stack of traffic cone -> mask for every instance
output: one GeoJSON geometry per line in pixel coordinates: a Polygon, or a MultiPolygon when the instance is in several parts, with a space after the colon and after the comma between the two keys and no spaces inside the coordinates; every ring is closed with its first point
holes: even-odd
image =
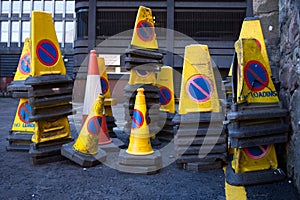
{"type": "Polygon", "coordinates": [[[98,63],[97,59],[96,50],[91,50],[90,53],[89,61],[88,66],[88,71],[86,85],[84,101],[83,107],[82,118],[82,125],[83,125],[88,115],[90,110],[91,110],[92,104],[96,99],[98,94],[102,93],[99,71],[98,67],[98,63]]]}
{"type": "Polygon", "coordinates": [[[158,172],[162,165],[162,158],[159,150],[153,150],[151,146],[150,140],[149,129],[148,125],[146,121],[146,104],[144,92],[144,88],[140,88],[136,91],[138,92],[136,98],[134,107],[134,111],[132,121],[132,125],[130,137],[129,145],[127,150],[121,150],[119,154],[119,161],[117,169],[122,172],[131,173],[141,173],[146,174],[158,172]]]}
{"type": "Polygon", "coordinates": [[[75,143],[73,142],[63,145],[61,149],[61,154],[67,158],[80,165],[83,167],[91,167],[105,161],[107,153],[98,146],[99,140],[99,135],[101,128],[102,122],[104,118],[103,115],[104,98],[102,95],[98,95],[98,97],[95,101],[87,118],[86,119],[78,137],[75,143]]]}
{"type": "MultiPolygon", "coordinates": [[[[154,26],[154,22],[151,9],[146,7],[140,6],[137,15],[133,35],[130,46],[126,51],[125,60],[124,58],[126,70],[130,70],[130,76],[128,84],[124,87],[125,93],[125,97],[128,101],[124,103],[125,113],[125,119],[126,123],[124,128],[124,132],[129,134],[131,129],[131,120],[134,110],[134,104],[137,88],[144,88],[144,93],[147,100],[147,106],[149,129],[150,133],[154,138],[156,133],[162,128],[159,125],[160,118],[159,111],[159,89],[156,85],[155,71],[158,71],[162,65],[163,54],[158,51],[158,45],[154,26]]],[[[158,143],[158,140],[152,141],[158,143]]]]}
{"type": "Polygon", "coordinates": [[[13,80],[8,87],[8,91],[12,92],[12,97],[16,98],[20,98],[18,107],[15,116],[15,118],[8,136],[6,139],[8,140],[8,144],[6,148],[7,151],[28,151],[31,143],[32,143],[31,139],[34,132],[35,124],[34,122],[29,122],[29,116],[31,112],[32,108],[28,103],[28,93],[29,87],[24,84],[25,79],[30,75],[31,51],[31,42],[30,38],[26,38],[24,44],[23,50],[19,60],[18,66],[13,80]]]}

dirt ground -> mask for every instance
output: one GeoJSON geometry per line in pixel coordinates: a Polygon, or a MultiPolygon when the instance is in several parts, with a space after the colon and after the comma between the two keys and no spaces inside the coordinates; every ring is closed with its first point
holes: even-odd
{"type": "MultiPolygon", "coordinates": [[[[0,199],[211,199],[222,200],[226,199],[224,177],[224,173],[221,169],[202,172],[196,172],[186,171],[178,168],[175,163],[161,169],[159,173],[152,175],[142,175],[121,173],[105,165],[99,165],[89,168],[84,168],[68,160],[46,164],[34,166],[30,164],[28,152],[10,152],[6,151],[6,147],[7,143],[6,138],[11,127],[19,100],[10,98],[0,98],[0,167],[1,171],[0,176],[0,199]]],[[[293,185],[287,180],[277,183],[246,187],[247,195],[247,199],[298,199],[299,197],[293,185]]]]}

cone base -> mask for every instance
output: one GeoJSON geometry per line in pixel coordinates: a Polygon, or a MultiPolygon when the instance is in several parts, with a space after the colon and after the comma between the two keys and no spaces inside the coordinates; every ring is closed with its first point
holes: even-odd
{"type": "Polygon", "coordinates": [[[150,155],[139,156],[135,155],[128,154],[125,149],[121,149],[119,155],[119,159],[118,157],[119,162],[117,166],[117,170],[123,172],[127,173],[148,174],[157,173],[162,167],[162,157],[159,151],[154,151],[154,153],[150,155]]]}
{"type": "Polygon", "coordinates": [[[65,159],[61,156],[60,148],[61,150],[62,145],[69,142],[73,140],[73,139],[68,138],[66,139],[62,139],[49,142],[42,143],[36,144],[37,143],[32,143],[30,146],[29,152],[30,156],[30,160],[32,165],[45,164],[47,163],[60,161],[65,159]]]}
{"type": "Polygon", "coordinates": [[[226,182],[232,185],[239,186],[257,185],[258,184],[272,183],[278,181],[282,181],[285,179],[285,175],[281,169],[272,169],[266,170],[256,171],[241,173],[235,173],[232,168],[231,161],[230,163],[227,167],[226,172],[226,182]]]}
{"type": "Polygon", "coordinates": [[[121,148],[125,148],[126,147],[125,145],[120,139],[116,138],[112,138],[112,142],[111,143],[100,145],[99,143],[99,147],[106,152],[118,152],[121,148]]]}
{"type": "Polygon", "coordinates": [[[6,138],[9,143],[6,147],[6,150],[9,151],[26,151],[28,152],[30,148],[30,144],[32,143],[31,138],[32,138],[33,132],[24,132],[20,131],[16,132],[11,131],[7,137],[8,138],[6,138]]]}
{"type": "Polygon", "coordinates": [[[83,154],[74,150],[73,148],[74,142],[69,143],[65,144],[64,144],[61,149],[61,155],[65,157],[83,167],[91,167],[99,164],[106,161],[106,157],[107,155],[105,151],[103,151],[99,146],[98,149],[98,153],[94,155],[91,155],[83,154]]]}
{"type": "Polygon", "coordinates": [[[221,169],[223,165],[223,162],[218,160],[219,161],[211,162],[203,162],[185,163],[177,164],[178,168],[187,170],[188,171],[193,171],[195,172],[204,171],[216,169],[221,169]]]}

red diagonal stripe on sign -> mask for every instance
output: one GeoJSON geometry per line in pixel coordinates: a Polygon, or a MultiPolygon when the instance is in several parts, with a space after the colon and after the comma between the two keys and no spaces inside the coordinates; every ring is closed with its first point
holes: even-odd
{"type": "Polygon", "coordinates": [[[151,39],[151,36],[149,32],[148,32],[146,27],[141,23],[141,26],[142,28],[145,32],[149,39],[150,37],[151,39]]]}
{"type": "Polygon", "coordinates": [[[210,95],[211,94],[209,94],[202,88],[194,82],[192,82],[190,83],[194,86],[206,96],[207,99],[210,95]]]}
{"type": "Polygon", "coordinates": [[[56,59],[56,58],[51,55],[53,54],[51,54],[45,49],[41,46],[40,45],[40,49],[51,58],[52,58],[54,62],[56,59]]]}
{"type": "Polygon", "coordinates": [[[257,80],[263,85],[265,86],[266,84],[253,70],[249,67],[248,69],[249,71],[256,79],[257,80]]]}

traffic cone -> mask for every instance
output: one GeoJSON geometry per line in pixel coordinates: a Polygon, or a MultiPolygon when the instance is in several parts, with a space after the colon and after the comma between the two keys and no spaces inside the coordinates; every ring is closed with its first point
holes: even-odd
{"type": "Polygon", "coordinates": [[[148,125],[146,121],[146,103],[144,93],[144,88],[140,88],[136,90],[139,92],[137,93],[135,102],[134,111],[132,119],[132,125],[129,144],[128,148],[126,151],[126,153],[134,155],[146,155],[151,154],[154,152],[151,146],[150,139],[149,130],[148,125]]]}
{"type": "Polygon", "coordinates": [[[98,64],[96,52],[95,50],[91,50],[90,52],[90,56],[88,66],[88,71],[86,85],[84,101],[82,119],[82,125],[84,124],[88,115],[90,110],[91,110],[92,104],[96,99],[98,94],[102,93],[99,71],[98,66],[98,64]]]}
{"type": "Polygon", "coordinates": [[[104,115],[103,114],[102,120],[100,133],[99,140],[98,144],[101,145],[108,144],[112,142],[112,140],[109,136],[108,131],[106,120],[106,116],[104,115]]]}
{"type": "Polygon", "coordinates": [[[119,155],[119,162],[117,166],[118,171],[129,173],[152,174],[158,172],[162,167],[162,157],[159,150],[153,151],[151,146],[150,139],[149,130],[146,118],[146,104],[144,92],[144,88],[138,88],[134,107],[134,111],[132,119],[132,125],[130,137],[129,145],[127,150],[121,148],[119,155]]]}
{"type": "Polygon", "coordinates": [[[76,141],[63,145],[61,150],[61,154],[71,160],[80,165],[84,167],[90,167],[95,165],[106,160],[106,152],[99,148],[98,145],[102,122],[103,120],[103,116],[104,96],[98,94],[98,98],[95,100],[90,112],[84,123],[84,124],[76,141]]]}

